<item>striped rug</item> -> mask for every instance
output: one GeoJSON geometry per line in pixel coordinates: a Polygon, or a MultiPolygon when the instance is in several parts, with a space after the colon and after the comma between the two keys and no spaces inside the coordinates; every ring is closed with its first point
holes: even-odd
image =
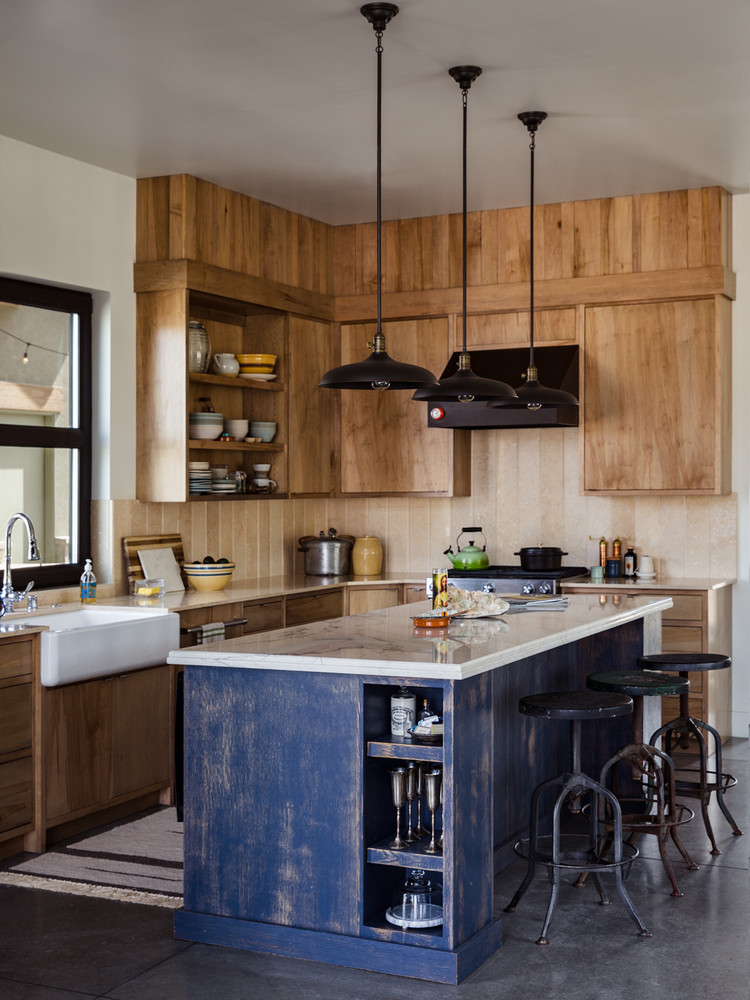
{"type": "Polygon", "coordinates": [[[151,810],[54,845],[41,855],[24,854],[0,863],[0,883],[176,908],[181,905],[183,892],[183,827],[176,819],[174,807],[158,807],[151,810]]]}

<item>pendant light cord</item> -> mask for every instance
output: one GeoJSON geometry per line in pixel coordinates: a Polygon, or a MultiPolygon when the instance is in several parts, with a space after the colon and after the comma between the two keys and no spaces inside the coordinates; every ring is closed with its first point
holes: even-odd
{"type": "Polygon", "coordinates": [[[382,58],[383,48],[382,43],[383,31],[377,29],[376,33],[377,43],[376,47],[377,59],[377,93],[376,168],[376,263],[377,270],[376,283],[377,316],[376,323],[376,336],[382,333],[382,272],[381,267],[382,255],[381,218],[382,134],[381,120],[382,116],[382,58]]]}
{"type": "Polygon", "coordinates": [[[530,249],[529,258],[530,280],[530,312],[529,316],[530,328],[530,366],[535,367],[534,356],[534,174],[535,138],[537,129],[531,129],[530,134],[531,138],[530,147],[530,249]]]}
{"type": "Polygon", "coordinates": [[[462,274],[462,317],[463,327],[462,348],[464,355],[467,351],[467,127],[468,105],[468,88],[462,88],[463,124],[462,202],[462,235],[463,251],[462,274]]]}

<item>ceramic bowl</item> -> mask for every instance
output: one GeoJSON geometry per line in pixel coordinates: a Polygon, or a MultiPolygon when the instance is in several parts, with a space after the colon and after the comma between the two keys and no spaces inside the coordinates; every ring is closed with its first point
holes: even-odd
{"type": "Polygon", "coordinates": [[[245,419],[230,419],[224,421],[224,429],[237,440],[243,440],[248,434],[249,424],[249,420],[245,419]]]}
{"type": "Polygon", "coordinates": [[[274,439],[277,429],[277,424],[274,422],[259,422],[253,421],[250,425],[250,436],[260,438],[263,443],[270,443],[274,439]]]}
{"type": "Polygon", "coordinates": [[[257,364],[259,365],[241,365],[240,372],[241,375],[252,374],[272,374],[274,365],[257,364]]]}
{"type": "Polygon", "coordinates": [[[193,440],[216,440],[222,432],[222,424],[201,424],[189,423],[189,438],[193,440]]]}
{"type": "Polygon", "coordinates": [[[277,356],[272,354],[237,354],[235,356],[241,366],[254,365],[269,365],[273,368],[277,360],[277,356]]]}
{"type": "Polygon", "coordinates": [[[223,423],[223,414],[219,413],[210,413],[201,412],[197,413],[189,413],[189,423],[197,423],[212,424],[216,423],[221,424],[223,423]]]}
{"type": "Polygon", "coordinates": [[[183,572],[191,586],[198,591],[218,591],[224,589],[231,578],[235,567],[235,563],[190,564],[190,563],[183,564],[183,572]]]}

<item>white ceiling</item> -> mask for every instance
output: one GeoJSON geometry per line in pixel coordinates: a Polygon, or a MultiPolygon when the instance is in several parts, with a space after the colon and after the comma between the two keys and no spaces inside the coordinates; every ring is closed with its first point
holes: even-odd
{"type": "MultiPolygon", "coordinates": [[[[460,211],[461,100],[459,87],[446,72],[451,65],[473,63],[485,70],[469,94],[469,210],[528,204],[528,136],[515,116],[524,109],[549,112],[537,140],[537,201],[546,202],[719,184],[734,193],[747,192],[750,175],[750,2],[745,0],[405,0],[384,35],[383,212],[384,219],[460,211]]],[[[186,172],[335,225],[375,218],[375,34],[351,0],[2,0],[0,43],[0,133],[132,177],[186,172]]]]}

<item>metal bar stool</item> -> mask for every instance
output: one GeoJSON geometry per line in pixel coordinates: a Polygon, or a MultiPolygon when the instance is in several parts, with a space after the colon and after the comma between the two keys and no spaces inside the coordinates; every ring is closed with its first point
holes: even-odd
{"type": "MultiPolygon", "coordinates": [[[[715,792],[718,805],[730,825],[735,836],[743,835],[724,801],[724,792],[738,782],[733,775],[723,772],[722,743],[719,732],[707,723],[690,716],[688,693],[683,691],[680,695],[680,713],[679,717],[663,725],[651,736],[650,743],[655,744],[664,736],[666,753],[672,756],[673,747],[677,748],[691,737],[695,738],[698,748],[698,770],[677,766],[676,771],[676,791],[678,795],[695,798],[700,801],[704,825],[712,846],[711,854],[716,855],[721,853],[717,846],[708,813],[711,794],[715,792]],[[709,755],[704,732],[714,739],[715,770],[708,770],[707,759],[709,755]]],[[[640,656],[638,660],[639,667],[646,670],[659,670],[677,672],[686,680],[690,671],[706,671],[730,668],[731,658],[722,654],[700,653],[663,653],[640,656]]]]}
{"type": "Polygon", "coordinates": [[[616,794],[623,810],[622,829],[629,834],[626,842],[633,844],[640,833],[649,833],[656,836],[663,866],[672,886],[672,896],[679,897],[683,895],[678,887],[666,848],[667,841],[671,838],[690,870],[699,870],[677,835],[677,827],[694,819],[694,812],[688,806],[675,802],[675,767],[670,757],[656,747],[643,743],[643,706],[645,697],[679,695],[688,691],[689,681],[685,678],[650,670],[642,672],[629,673],[618,671],[596,672],[587,677],[587,687],[593,690],[614,692],[630,696],[634,703],[632,744],[622,748],[603,766],[599,780],[616,794]],[[629,769],[635,783],[635,794],[623,796],[619,792],[619,772],[623,770],[622,764],[629,769]]]}
{"type": "Polygon", "coordinates": [[[537,786],[531,795],[529,837],[518,841],[514,847],[515,853],[528,860],[527,872],[505,912],[513,912],[531,883],[537,864],[547,867],[551,891],[543,927],[537,945],[549,945],[547,933],[558,896],[562,871],[591,872],[602,903],[608,904],[600,879],[601,872],[614,872],[618,894],[643,937],[651,936],[637,913],[623,884],[623,867],[635,858],[638,852],[634,845],[622,844],[621,808],[615,795],[581,771],[581,721],[589,719],[603,719],[630,714],[633,706],[632,698],[624,695],[583,690],[575,692],[554,692],[525,696],[519,700],[519,710],[524,714],[539,718],[568,720],[570,724],[570,770],[537,786]],[[561,834],[561,809],[566,803],[573,813],[581,813],[581,799],[590,795],[590,818],[588,834],[561,834]],[[558,789],[552,809],[552,835],[539,834],[540,798],[556,788],[558,789]],[[614,857],[604,857],[602,849],[605,837],[598,818],[607,812],[614,857]]]}

